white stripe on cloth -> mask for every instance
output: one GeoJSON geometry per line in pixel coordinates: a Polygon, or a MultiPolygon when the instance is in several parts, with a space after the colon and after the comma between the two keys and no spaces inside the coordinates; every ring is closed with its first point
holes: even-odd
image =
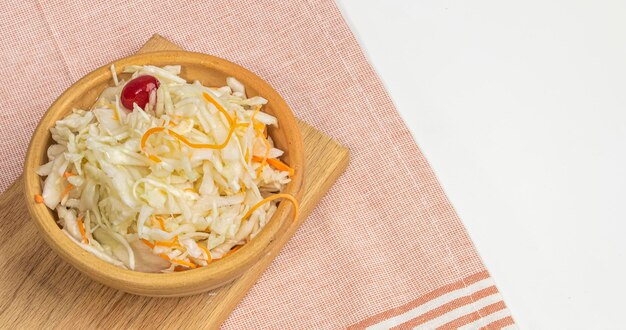
{"type": "Polygon", "coordinates": [[[432,320],[418,326],[413,329],[434,329],[458,318],[476,311],[482,308],[495,303],[502,301],[502,296],[498,293],[483,298],[476,301],[470,304],[462,306],[432,320]]]}
{"type": "Polygon", "coordinates": [[[477,320],[462,327],[458,328],[458,330],[472,330],[479,329],[495,321],[511,316],[510,312],[507,308],[481,318],[477,320]]]}
{"type": "Polygon", "coordinates": [[[429,301],[417,307],[402,314],[380,322],[369,327],[367,329],[372,330],[387,329],[400,324],[417,317],[449,302],[455,299],[472,294],[478,291],[494,285],[494,282],[490,277],[468,286],[445,294],[439,297],[429,301]]]}

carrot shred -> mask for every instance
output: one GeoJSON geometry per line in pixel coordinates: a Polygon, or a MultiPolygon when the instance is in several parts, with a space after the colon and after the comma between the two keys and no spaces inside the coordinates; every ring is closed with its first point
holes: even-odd
{"type": "Polygon", "coordinates": [[[233,119],[223,107],[206,93],[202,94],[206,100],[216,106],[216,107],[226,118],[230,126],[228,134],[224,142],[220,144],[215,144],[193,143],[183,136],[176,132],[171,130],[164,127],[154,127],[147,130],[142,137],[140,145],[142,150],[144,150],[148,139],[151,135],[159,132],[166,131],[166,133],[176,138],[181,142],[193,148],[219,149],[223,149],[229,142],[237,126],[236,120],[233,119]]]}
{"type": "Polygon", "coordinates": [[[262,106],[258,105],[260,106],[257,106],[257,108],[253,113],[251,117],[251,121],[254,122],[255,118],[255,117],[260,111],[262,107],[262,106]]]}
{"type": "Polygon", "coordinates": [[[168,231],[165,228],[164,221],[162,217],[160,216],[155,216],[154,219],[156,219],[159,224],[160,229],[164,231],[168,231]]]}
{"type": "Polygon", "coordinates": [[[145,239],[141,239],[142,242],[152,249],[154,249],[155,245],[151,243],[147,240],[145,239]]]}
{"type": "Polygon", "coordinates": [[[145,146],[148,139],[151,135],[162,131],[166,129],[163,127],[154,127],[149,129],[143,134],[140,144],[142,150],[145,149],[145,146]]]}
{"type": "Polygon", "coordinates": [[[227,145],[230,140],[232,136],[234,131],[235,125],[232,125],[224,142],[218,145],[218,144],[193,143],[183,136],[176,132],[168,129],[168,133],[190,147],[194,148],[215,149],[223,149],[227,145]]]}
{"type": "Polygon", "coordinates": [[[176,272],[180,272],[188,270],[185,267],[178,265],[174,267],[174,271],[176,272]]]}
{"type": "MultiPolygon", "coordinates": [[[[277,159],[271,158],[270,158],[266,160],[268,164],[281,171],[285,171],[289,172],[289,175],[292,176],[295,174],[295,170],[284,163],[277,159]]],[[[256,162],[260,162],[262,163],[264,159],[261,157],[257,156],[253,156],[252,160],[256,162]]]]}
{"type": "Polygon", "coordinates": [[[264,131],[266,126],[262,123],[260,122],[258,122],[254,124],[254,129],[257,131],[263,132],[264,131]]]}
{"type": "Polygon", "coordinates": [[[169,247],[180,247],[180,246],[177,242],[173,241],[171,242],[159,241],[155,241],[154,245],[156,246],[169,247]]]}
{"type": "Polygon", "coordinates": [[[271,147],[268,140],[264,137],[263,139],[265,146],[266,147],[264,157],[260,159],[262,160],[260,162],[261,164],[257,170],[256,175],[257,173],[257,177],[259,177],[263,169],[263,168],[267,162],[267,158],[269,157],[269,152],[271,147]]]}
{"type": "Polygon", "coordinates": [[[67,179],[68,178],[72,176],[75,176],[76,174],[69,172],[64,172],[63,176],[67,179]]]}
{"type": "Polygon", "coordinates": [[[39,204],[43,204],[44,202],[44,200],[42,196],[43,195],[37,194],[34,196],[35,202],[39,204]]]}
{"type": "Polygon", "coordinates": [[[212,257],[209,250],[201,245],[199,243],[198,246],[200,248],[206,253],[207,257],[207,263],[211,262],[212,261],[212,257]]]}
{"type": "Polygon", "coordinates": [[[251,216],[254,211],[255,211],[265,203],[280,198],[284,198],[290,201],[294,206],[294,222],[298,218],[300,211],[298,202],[295,197],[289,194],[282,193],[278,194],[272,195],[262,200],[256,204],[245,214],[241,220],[242,221],[246,219],[251,216]]]}
{"type": "Polygon", "coordinates": [[[214,105],[227,119],[227,120],[231,126],[234,126],[235,124],[233,120],[225,109],[213,98],[207,93],[205,93],[207,92],[203,93],[203,98],[204,96],[205,100],[214,105]]]}
{"type": "Polygon", "coordinates": [[[79,230],[82,237],[82,243],[87,244],[89,243],[85,230],[82,218],[82,217],[82,216],[77,219],[79,230]]]}
{"type": "Polygon", "coordinates": [[[256,162],[260,162],[259,163],[263,161],[263,157],[257,156],[253,156],[252,159],[252,161],[256,162]]]}
{"type": "MultiPolygon", "coordinates": [[[[142,150],[144,150],[148,139],[151,135],[159,132],[166,131],[166,133],[176,138],[181,142],[193,148],[218,149],[223,149],[229,142],[235,130],[239,124],[235,123],[237,118],[233,119],[224,108],[207,93],[202,93],[205,100],[214,105],[226,118],[230,126],[229,131],[225,140],[225,141],[220,144],[214,144],[194,143],[178,133],[164,127],[154,127],[147,130],[142,137],[140,145],[142,150]]],[[[152,160],[157,161],[149,156],[148,156],[152,160]]],[[[160,159],[156,158],[159,162],[160,159]]]]}
{"type": "Polygon", "coordinates": [[[237,251],[237,250],[241,248],[241,246],[237,246],[233,248],[225,254],[224,255],[223,257],[229,256],[230,255],[237,251]]]}
{"type": "Polygon", "coordinates": [[[275,168],[281,171],[285,171],[289,172],[289,175],[292,176],[295,174],[295,170],[284,163],[277,159],[269,158],[271,159],[267,159],[267,163],[271,165],[275,168]]]}
{"type": "Polygon", "coordinates": [[[159,157],[152,155],[148,155],[148,158],[153,161],[157,163],[160,163],[162,161],[159,157]]]}
{"type": "Polygon", "coordinates": [[[264,130],[266,126],[263,123],[256,121],[255,117],[260,111],[262,107],[260,104],[255,110],[251,116],[251,123],[253,123],[253,126],[256,132],[259,133],[259,131],[263,131],[264,130]]]}
{"type": "Polygon", "coordinates": [[[162,253],[158,255],[160,256],[158,257],[160,257],[166,260],[170,261],[169,255],[168,257],[166,254],[162,253]]]}
{"type": "MultiPolygon", "coordinates": [[[[253,124],[254,129],[257,131],[262,131],[265,127],[265,125],[264,124],[260,122],[257,122],[253,124]]],[[[246,123],[237,123],[236,125],[238,128],[242,127],[246,127],[244,128],[250,127],[250,123],[246,123]]]]}
{"type": "Polygon", "coordinates": [[[72,184],[68,184],[64,190],[61,196],[62,196],[62,198],[66,196],[70,191],[73,187],[73,185],[72,184]]]}
{"type": "Polygon", "coordinates": [[[193,268],[192,269],[197,267],[197,265],[193,263],[178,259],[172,259],[171,262],[174,263],[189,267],[189,268],[193,268]]]}

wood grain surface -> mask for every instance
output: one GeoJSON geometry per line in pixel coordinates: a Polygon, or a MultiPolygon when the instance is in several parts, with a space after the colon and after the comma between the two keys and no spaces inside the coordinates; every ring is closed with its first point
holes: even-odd
{"type": "MultiPolygon", "coordinates": [[[[307,183],[301,203],[301,217],[288,230],[288,234],[277,239],[270,252],[238,279],[225,286],[203,294],[180,298],[154,298],[137,296],[121,292],[94,282],[55,255],[39,236],[36,227],[28,217],[22,191],[22,178],[17,179],[0,197],[0,328],[218,328],[276,256],[347,166],[349,157],[347,149],[307,124],[299,122],[304,144],[306,173],[304,178],[307,183]]],[[[139,52],[147,52],[161,50],[175,50],[180,48],[160,36],[153,36],[139,52]]]]}

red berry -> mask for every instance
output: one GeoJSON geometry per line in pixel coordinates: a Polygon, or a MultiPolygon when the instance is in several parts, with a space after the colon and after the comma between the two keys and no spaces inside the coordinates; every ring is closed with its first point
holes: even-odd
{"type": "Polygon", "coordinates": [[[133,103],[135,103],[141,108],[145,110],[145,107],[149,100],[151,92],[156,90],[159,86],[159,81],[155,77],[148,75],[143,75],[129,81],[124,87],[121,94],[121,103],[126,109],[133,110],[133,103]]]}

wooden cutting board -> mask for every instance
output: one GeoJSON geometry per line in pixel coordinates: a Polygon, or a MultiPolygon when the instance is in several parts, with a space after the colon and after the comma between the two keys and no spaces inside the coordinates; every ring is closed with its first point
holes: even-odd
{"type": "MultiPolygon", "coordinates": [[[[0,328],[24,328],[29,329],[52,328],[162,328],[167,329],[190,328],[218,328],[265,270],[347,166],[350,152],[338,143],[305,123],[299,121],[305,148],[305,190],[301,203],[301,216],[289,229],[287,234],[278,239],[273,250],[241,277],[228,285],[200,295],[180,298],[155,298],[136,296],[118,291],[94,282],[58,258],[39,237],[35,227],[28,217],[22,193],[22,179],[18,178],[0,197],[0,328]]],[[[176,50],[181,48],[156,34],[140,49],[139,53],[163,50],[176,50]]]]}

